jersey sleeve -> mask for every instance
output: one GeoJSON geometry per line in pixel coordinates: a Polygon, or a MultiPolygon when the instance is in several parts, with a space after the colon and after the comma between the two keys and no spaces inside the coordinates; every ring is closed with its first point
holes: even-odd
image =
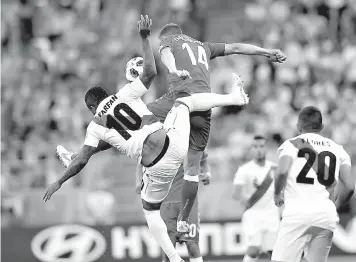
{"type": "Polygon", "coordinates": [[[350,165],[351,167],[351,159],[349,155],[341,145],[340,148],[341,146],[341,150],[340,154],[341,152],[340,161],[340,166],[343,165],[350,165]]]}
{"type": "Polygon", "coordinates": [[[118,91],[117,95],[119,96],[123,99],[128,101],[142,97],[148,90],[147,89],[141,81],[139,77],[137,77],[134,81],[126,85],[118,91]]]}
{"type": "Polygon", "coordinates": [[[298,150],[289,140],[287,140],[279,147],[277,151],[278,153],[279,158],[281,158],[283,156],[289,156],[293,158],[295,158],[297,156],[298,150]]]}
{"type": "Polygon", "coordinates": [[[173,51],[174,48],[173,43],[172,37],[169,36],[161,40],[159,47],[159,53],[161,53],[161,52],[164,48],[168,47],[173,51]]]}
{"type": "Polygon", "coordinates": [[[244,169],[240,167],[240,169],[239,167],[236,173],[233,181],[233,185],[244,185],[246,184],[246,180],[245,173],[243,170],[244,169]]]}
{"type": "Polygon", "coordinates": [[[214,43],[206,42],[207,45],[211,53],[210,57],[210,61],[211,60],[219,56],[224,56],[225,50],[225,43],[214,43]]]}
{"type": "Polygon", "coordinates": [[[95,147],[95,149],[98,145],[100,140],[100,135],[98,131],[96,129],[95,125],[98,125],[91,121],[87,128],[85,140],[83,144],[88,146],[95,147]]]}

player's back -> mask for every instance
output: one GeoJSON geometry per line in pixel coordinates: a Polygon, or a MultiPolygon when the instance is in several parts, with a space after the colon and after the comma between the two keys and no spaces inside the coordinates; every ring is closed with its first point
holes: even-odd
{"type": "Polygon", "coordinates": [[[315,133],[306,133],[284,142],[279,149],[281,155],[286,154],[293,157],[293,162],[289,172],[286,186],[284,194],[285,200],[285,208],[283,216],[295,215],[300,216],[313,216],[317,219],[319,214],[323,216],[322,214],[331,219],[337,221],[337,214],[335,205],[333,201],[335,187],[338,181],[340,165],[350,163],[350,158],[342,146],[337,144],[331,140],[315,133]]]}
{"type": "Polygon", "coordinates": [[[209,72],[210,60],[218,56],[223,55],[225,46],[224,44],[214,44],[206,42],[201,42],[183,34],[172,35],[165,38],[161,41],[160,50],[166,47],[170,48],[175,58],[177,70],[188,70],[192,78],[192,79],[181,80],[180,78],[174,75],[168,75],[170,89],[177,91],[183,91],[188,93],[211,92],[210,83],[210,76],[209,72]]]}
{"type": "Polygon", "coordinates": [[[159,121],[148,109],[146,105],[140,98],[143,92],[147,91],[140,81],[141,80],[136,80],[133,82],[126,85],[115,94],[104,99],[98,106],[94,119],[87,128],[89,129],[93,129],[92,132],[97,132],[101,138],[116,148],[121,152],[126,154],[131,158],[136,159],[140,157],[142,152],[142,147],[145,140],[150,134],[162,128],[163,125],[159,121]]]}

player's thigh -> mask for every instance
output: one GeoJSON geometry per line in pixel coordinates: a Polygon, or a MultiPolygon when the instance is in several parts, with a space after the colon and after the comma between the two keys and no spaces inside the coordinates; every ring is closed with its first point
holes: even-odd
{"type": "Polygon", "coordinates": [[[180,242],[192,242],[199,243],[200,231],[200,217],[198,205],[198,200],[196,199],[189,216],[189,218],[190,232],[186,234],[182,235],[179,236],[178,239],[180,242]]]}
{"type": "Polygon", "coordinates": [[[290,221],[283,219],[280,225],[279,229],[273,250],[272,257],[272,261],[283,262],[299,262],[302,256],[305,247],[308,240],[307,230],[310,226],[302,224],[303,222],[298,223],[297,221],[290,221]]]}
{"type": "Polygon", "coordinates": [[[254,249],[258,249],[259,250],[261,249],[262,241],[262,230],[259,226],[259,222],[254,218],[248,215],[244,214],[242,218],[242,231],[243,235],[242,236],[243,240],[248,248],[251,247],[254,249]]]}
{"type": "Polygon", "coordinates": [[[192,176],[197,176],[199,173],[200,167],[200,163],[203,153],[203,151],[199,151],[189,148],[187,152],[187,154],[184,160],[184,169],[185,175],[192,176]]]}
{"type": "Polygon", "coordinates": [[[163,123],[165,120],[168,113],[172,108],[174,104],[175,100],[175,99],[172,94],[166,94],[161,97],[153,102],[147,104],[147,108],[163,123]]]}
{"type": "Polygon", "coordinates": [[[155,168],[156,166],[161,164],[162,159],[161,161],[151,168],[146,169],[143,175],[143,184],[141,192],[141,199],[149,203],[155,204],[156,203],[161,203],[167,195],[172,184],[174,177],[177,172],[179,167],[172,166],[172,169],[162,168],[155,168]]]}
{"type": "Polygon", "coordinates": [[[209,137],[211,124],[211,110],[207,111],[201,112],[192,112],[190,115],[191,127],[189,141],[189,148],[198,151],[204,151],[207,145],[209,137]]]}
{"type": "Polygon", "coordinates": [[[180,202],[174,203],[176,202],[171,203],[167,203],[163,202],[160,210],[161,216],[165,223],[167,227],[167,231],[171,239],[175,239],[176,241],[177,233],[177,218],[178,220],[180,202]]]}
{"type": "Polygon", "coordinates": [[[304,256],[307,261],[310,262],[326,262],[332,245],[333,232],[329,230],[321,228],[316,227],[312,227],[308,230],[311,236],[310,240],[306,247],[304,256]]]}
{"type": "Polygon", "coordinates": [[[275,230],[273,229],[269,230],[267,230],[263,231],[262,236],[262,240],[261,251],[264,252],[272,251],[274,247],[277,238],[278,230],[278,229],[275,230]]]}

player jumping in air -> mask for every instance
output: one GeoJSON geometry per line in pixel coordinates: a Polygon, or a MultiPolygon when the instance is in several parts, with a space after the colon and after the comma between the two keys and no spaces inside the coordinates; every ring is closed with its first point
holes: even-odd
{"type": "Polygon", "coordinates": [[[242,262],[256,262],[261,253],[266,253],[271,254],[273,249],[278,230],[280,218],[279,211],[274,202],[273,179],[276,165],[266,159],[266,139],[262,136],[255,136],[252,147],[253,159],[239,167],[233,182],[234,188],[233,197],[245,206],[245,211],[242,217],[242,226],[247,245],[246,253],[242,262]]]}
{"type": "Polygon", "coordinates": [[[148,38],[152,21],[147,17],[141,16],[138,26],[142,41],[144,56],[143,74],[132,82],[126,85],[115,94],[110,95],[101,87],[90,88],[85,95],[85,103],[94,116],[88,127],[84,144],[78,154],[69,165],[62,177],[47,188],[43,197],[43,201],[48,201],[55,192],[60,189],[63,183],[80,172],[88,162],[91,156],[97,152],[100,140],[106,142],[131,158],[137,160],[144,167],[144,172],[141,195],[144,213],[150,232],[172,262],[182,262],[167,233],[167,228],[160,215],[160,206],[167,194],[173,180],[187,153],[188,149],[190,128],[189,117],[190,112],[208,110],[214,107],[230,105],[245,105],[249,100],[243,89],[242,80],[234,73],[234,83],[230,94],[223,95],[206,93],[178,99],[163,124],[147,109],[141,98],[147,91],[156,74],[156,68],[153,55],[148,38]]]}
{"type": "MultiPolygon", "coordinates": [[[[279,50],[269,50],[252,45],[236,43],[230,44],[201,42],[183,34],[181,28],[175,24],[167,24],[161,30],[159,36],[161,41],[159,50],[163,64],[167,67],[168,71],[169,87],[169,92],[154,102],[147,105],[150,111],[162,121],[164,120],[177,98],[188,96],[195,93],[211,92],[209,69],[211,60],[219,56],[225,56],[234,54],[255,55],[267,56],[273,62],[283,63],[287,57],[279,50]]],[[[204,150],[207,144],[210,130],[211,114],[211,110],[203,112],[195,112],[191,114],[191,129],[188,154],[184,162],[184,182],[182,186],[182,200],[180,216],[177,226],[178,232],[187,233],[189,230],[188,218],[198,190],[199,175],[199,164],[204,150]]]]}
{"type": "Polygon", "coordinates": [[[282,215],[282,219],[272,256],[272,261],[279,262],[294,262],[301,261],[303,252],[305,259],[309,262],[326,262],[332,243],[333,232],[339,220],[337,210],[352,197],[355,187],[355,183],[352,177],[350,157],[341,145],[337,144],[333,141],[320,135],[323,128],[322,115],[319,109],[311,106],[303,108],[299,115],[297,127],[301,135],[285,141],[278,149],[279,161],[275,179],[275,205],[280,206],[285,205],[282,215]]]}

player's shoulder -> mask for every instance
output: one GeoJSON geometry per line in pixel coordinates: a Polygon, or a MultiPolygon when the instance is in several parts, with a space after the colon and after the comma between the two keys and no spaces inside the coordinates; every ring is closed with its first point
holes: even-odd
{"type": "Polygon", "coordinates": [[[101,117],[104,115],[106,115],[109,109],[119,98],[118,95],[118,93],[111,95],[106,98],[100,102],[97,108],[95,116],[97,117],[101,117]]]}
{"type": "Polygon", "coordinates": [[[254,162],[251,160],[243,164],[239,167],[239,170],[242,172],[247,170],[254,166],[254,162]]]}

